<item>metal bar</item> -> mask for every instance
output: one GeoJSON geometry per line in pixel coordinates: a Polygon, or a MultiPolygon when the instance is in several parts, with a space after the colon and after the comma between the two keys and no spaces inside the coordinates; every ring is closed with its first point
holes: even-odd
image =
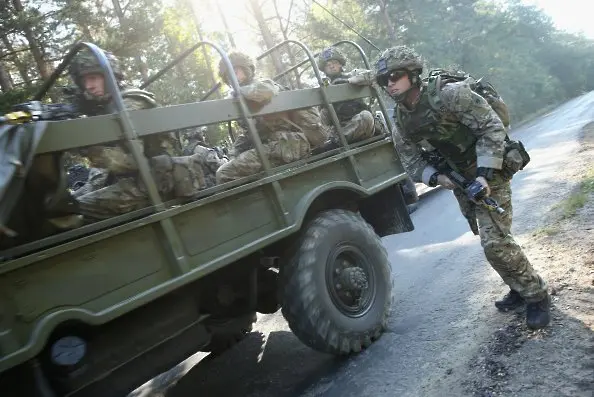
{"type": "Polygon", "coordinates": [[[220,88],[222,84],[221,82],[217,82],[216,84],[212,86],[208,92],[202,97],[201,97],[199,101],[201,102],[204,101],[220,88]]]}
{"type": "Polygon", "coordinates": [[[36,101],[40,101],[47,93],[50,87],[52,87],[63,72],[68,64],[70,64],[75,56],[85,45],[83,42],[79,42],[69,51],[63,60],[54,71],[48,80],[44,82],[33,98],[36,101]]]}
{"type": "MultiPolygon", "coordinates": [[[[306,59],[304,60],[292,67],[274,76],[272,79],[275,81],[289,73],[298,68],[309,62],[309,59],[306,59]]],[[[319,56],[320,52],[314,54],[314,57],[319,56]]]]}
{"type": "MultiPolygon", "coordinates": [[[[308,48],[302,42],[295,40],[285,40],[262,54],[261,57],[267,55],[281,46],[290,44],[291,43],[295,44],[301,47],[306,54],[311,65],[312,66],[319,85],[319,90],[322,100],[329,112],[330,116],[338,134],[338,137],[342,147],[347,151],[349,150],[349,145],[344,134],[335,110],[331,102],[329,101],[325,86],[322,79],[319,69],[315,61],[314,56],[308,48]]],[[[362,181],[363,181],[358,171],[354,157],[349,155],[348,156],[352,171],[361,185],[362,181]]]]}
{"type": "MultiPolygon", "coordinates": [[[[215,101],[196,102],[141,110],[134,110],[129,113],[138,135],[142,137],[158,133],[236,120],[242,118],[234,99],[220,99],[215,101]],[[196,114],[203,115],[200,119],[196,119],[196,114]]],[[[37,154],[60,151],[115,141],[121,139],[117,124],[117,118],[115,113],[92,117],[66,120],[55,123],[49,122],[42,140],[37,148],[37,154]],[[85,134],[79,132],[84,128],[85,134]]],[[[258,117],[291,110],[303,109],[323,105],[318,87],[288,91],[280,91],[273,100],[261,109],[253,111],[252,117],[258,117]]],[[[333,102],[369,97],[373,95],[370,86],[353,86],[348,84],[328,85],[326,89],[329,100],[333,102]]]]}
{"type": "MultiPolygon", "coordinates": [[[[266,175],[271,175],[271,166],[269,160],[264,151],[263,145],[255,127],[255,124],[245,99],[240,93],[240,86],[232,64],[226,53],[213,44],[211,44],[220,54],[225,65],[232,89],[238,94],[236,97],[241,113],[243,119],[246,123],[248,127],[248,131],[260,159],[266,175]]],[[[284,204],[284,196],[279,183],[276,180],[272,185],[274,193],[275,203],[278,209],[282,213],[281,220],[286,227],[291,223],[290,215],[284,204]]]]}
{"type": "MultiPolygon", "coordinates": [[[[65,68],[66,64],[74,58],[74,49],[77,52],[84,47],[90,51],[95,57],[104,72],[104,79],[107,91],[110,95],[115,108],[123,137],[133,157],[137,164],[140,177],[147,191],[147,195],[151,203],[156,211],[162,211],[166,209],[162,201],[151,173],[147,158],[144,155],[140,138],[136,132],[130,118],[128,111],[125,107],[121,93],[110,63],[102,50],[97,46],[91,43],[86,42],[82,42],[77,44],[60,66],[65,68]]],[[[172,220],[168,219],[164,219],[159,222],[171,250],[173,260],[176,266],[173,270],[180,274],[189,271],[188,263],[181,240],[172,220]]],[[[48,86],[37,95],[45,94],[49,86],[48,86]]]]}
{"type": "MultiPolygon", "coordinates": [[[[357,142],[358,147],[351,148],[350,153],[337,153],[328,157],[333,151],[324,153],[286,165],[280,173],[261,179],[254,180],[247,184],[241,184],[245,181],[235,181],[236,186],[230,186],[217,185],[201,192],[197,199],[187,203],[170,207],[165,211],[157,214],[149,212],[149,208],[139,210],[78,228],[0,252],[0,274],[4,273],[35,262],[41,257],[48,258],[78,247],[85,246],[112,236],[120,234],[159,220],[166,217],[172,217],[201,206],[204,206],[227,197],[256,188],[270,182],[282,180],[329,164],[345,158],[351,153],[360,154],[377,148],[387,143],[384,139],[377,137],[371,142],[357,142]],[[68,241],[78,236],[83,231],[85,236],[72,241],[68,241]],[[59,246],[55,246],[59,243],[64,243],[59,246]],[[11,262],[2,263],[7,260],[11,262]]],[[[403,171],[395,177],[398,181],[406,178],[406,173],[403,171]]],[[[372,195],[371,190],[367,189],[372,195]]]]}
{"type": "MultiPolygon", "coordinates": [[[[386,126],[390,134],[390,138],[393,139],[393,124],[390,119],[386,106],[382,98],[375,85],[371,85],[370,88],[374,96],[378,102],[380,109],[386,121],[386,126]]],[[[372,69],[371,65],[365,53],[361,47],[353,41],[347,40],[343,40],[332,45],[335,46],[342,44],[349,44],[355,47],[360,54],[367,69],[370,70],[372,69]]],[[[399,157],[397,156],[398,161],[401,167],[402,165],[399,157]]]]}
{"type": "MultiPolygon", "coordinates": [[[[378,102],[381,111],[384,116],[384,119],[387,120],[388,130],[390,133],[390,138],[392,135],[392,130],[389,116],[387,112],[387,109],[383,100],[379,94],[375,86],[373,85],[370,86],[372,93],[378,102]]],[[[371,70],[371,65],[363,49],[356,43],[352,41],[348,40],[342,40],[333,44],[332,46],[338,46],[342,44],[348,44],[353,46],[358,51],[362,58],[366,69],[371,70]]],[[[353,172],[358,172],[355,168],[353,172]]],[[[353,160],[353,167],[355,163],[353,160]]]]}

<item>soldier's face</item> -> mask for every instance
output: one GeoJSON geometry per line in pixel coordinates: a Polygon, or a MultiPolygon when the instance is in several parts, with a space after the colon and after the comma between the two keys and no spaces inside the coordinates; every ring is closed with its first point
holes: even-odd
{"type": "Polygon", "coordinates": [[[234,70],[237,77],[238,81],[240,85],[246,82],[248,78],[247,74],[246,74],[244,69],[240,67],[235,67],[234,70]]]}
{"type": "Polygon", "coordinates": [[[393,72],[388,79],[387,91],[388,91],[390,95],[396,95],[401,94],[407,91],[411,88],[411,83],[406,73],[393,72]]]}
{"type": "Polygon", "coordinates": [[[340,73],[341,68],[341,64],[336,60],[331,60],[326,63],[326,64],[324,68],[324,72],[328,75],[332,75],[340,73]]]}
{"type": "Polygon", "coordinates": [[[105,93],[105,83],[103,75],[99,73],[90,73],[92,74],[87,74],[83,76],[82,80],[86,91],[95,96],[103,96],[105,93]]]}

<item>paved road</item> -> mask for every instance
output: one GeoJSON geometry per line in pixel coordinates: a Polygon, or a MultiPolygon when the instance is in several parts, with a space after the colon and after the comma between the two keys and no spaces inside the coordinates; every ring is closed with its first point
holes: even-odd
{"type": "MultiPolygon", "coordinates": [[[[434,190],[424,195],[420,208],[411,215],[416,228],[413,232],[385,238],[393,269],[396,297],[387,333],[368,350],[350,360],[340,360],[317,353],[304,346],[293,336],[280,313],[260,317],[255,333],[226,354],[213,360],[203,359],[204,355],[195,355],[174,371],[136,391],[135,396],[150,396],[165,395],[169,397],[211,396],[246,397],[312,397],[423,396],[464,395],[464,390],[440,390],[440,381],[450,376],[463,377],[468,360],[481,342],[493,333],[506,315],[495,310],[491,302],[507,289],[484,260],[478,237],[473,236],[449,191],[434,190]],[[175,385],[163,388],[177,380],[175,385]]],[[[533,162],[513,180],[515,223],[514,231],[520,235],[533,229],[547,209],[546,200],[539,199],[550,195],[555,185],[554,170],[563,165],[563,159],[577,149],[576,139],[581,126],[594,118],[594,92],[573,100],[536,121],[513,132],[513,138],[522,140],[530,151],[533,162]]]]}

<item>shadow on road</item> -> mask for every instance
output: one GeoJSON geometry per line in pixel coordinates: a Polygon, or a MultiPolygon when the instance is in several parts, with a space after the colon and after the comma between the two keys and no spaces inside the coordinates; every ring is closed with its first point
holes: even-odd
{"type": "Polygon", "coordinates": [[[322,378],[338,372],[347,361],[316,352],[303,345],[290,331],[277,331],[269,334],[267,339],[263,333],[256,332],[251,334],[242,342],[219,357],[208,356],[197,364],[171,388],[165,393],[166,397],[186,397],[198,394],[206,396],[224,396],[228,397],[265,396],[286,397],[299,395],[322,378]]]}

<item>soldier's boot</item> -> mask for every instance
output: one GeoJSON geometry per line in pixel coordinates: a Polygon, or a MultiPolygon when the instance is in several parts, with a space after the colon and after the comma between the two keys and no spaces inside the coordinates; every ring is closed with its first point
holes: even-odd
{"type": "Polygon", "coordinates": [[[528,303],[526,309],[526,323],[529,328],[534,329],[539,329],[544,327],[548,325],[550,321],[550,297],[548,293],[547,293],[545,298],[540,301],[528,303]]]}
{"type": "Polygon", "coordinates": [[[514,310],[524,305],[525,301],[517,291],[511,289],[501,300],[495,301],[495,305],[499,310],[503,311],[514,310]]]}

